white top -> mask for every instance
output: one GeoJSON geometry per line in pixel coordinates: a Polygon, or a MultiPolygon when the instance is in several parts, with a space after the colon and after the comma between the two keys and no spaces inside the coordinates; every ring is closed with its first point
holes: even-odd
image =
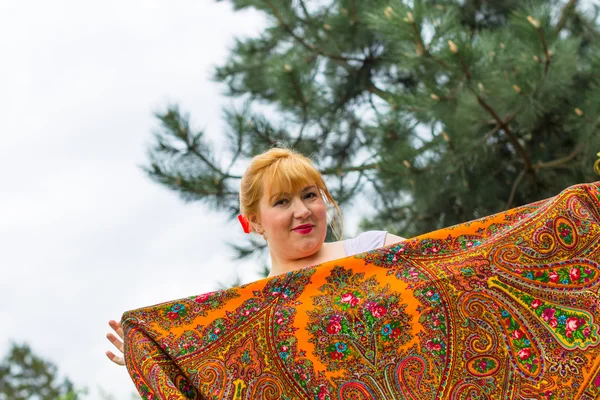
{"type": "Polygon", "coordinates": [[[346,256],[349,256],[372,250],[384,246],[387,231],[380,231],[375,230],[371,231],[364,232],[353,238],[344,240],[343,243],[346,256]]]}

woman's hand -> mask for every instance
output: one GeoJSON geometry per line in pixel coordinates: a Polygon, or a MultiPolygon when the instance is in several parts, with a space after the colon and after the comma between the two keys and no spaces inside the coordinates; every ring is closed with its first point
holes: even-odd
{"type": "Polygon", "coordinates": [[[118,365],[123,366],[125,365],[124,360],[122,356],[124,352],[124,347],[123,343],[124,337],[123,331],[120,323],[110,319],[109,323],[110,327],[117,333],[121,340],[111,333],[108,333],[106,336],[109,341],[121,352],[121,356],[116,355],[110,351],[106,351],[107,357],[113,362],[118,365]]]}

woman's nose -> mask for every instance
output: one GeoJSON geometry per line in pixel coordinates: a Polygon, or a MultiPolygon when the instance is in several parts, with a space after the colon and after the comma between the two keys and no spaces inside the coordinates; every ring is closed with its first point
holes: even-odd
{"type": "Polygon", "coordinates": [[[297,201],[294,210],[294,217],[302,219],[308,217],[311,213],[310,209],[301,201],[297,201]]]}

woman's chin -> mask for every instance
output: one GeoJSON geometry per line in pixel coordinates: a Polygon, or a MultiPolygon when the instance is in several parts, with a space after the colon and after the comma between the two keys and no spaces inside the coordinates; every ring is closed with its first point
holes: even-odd
{"type": "Polygon", "coordinates": [[[302,258],[311,256],[315,254],[319,251],[322,246],[323,242],[316,240],[312,241],[308,242],[310,243],[303,243],[299,246],[297,248],[298,253],[302,254],[302,258]]]}

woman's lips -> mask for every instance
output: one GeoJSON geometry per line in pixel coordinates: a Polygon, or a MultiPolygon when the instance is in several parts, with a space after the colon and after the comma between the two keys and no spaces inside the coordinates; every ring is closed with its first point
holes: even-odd
{"type": "Polygon", "coordinates": [[[313,226],[309,226],[304,228],[300,228],[292,229],[296,232],[302,234],[307,234],[311,232],[313,228],[313,226]]]}

